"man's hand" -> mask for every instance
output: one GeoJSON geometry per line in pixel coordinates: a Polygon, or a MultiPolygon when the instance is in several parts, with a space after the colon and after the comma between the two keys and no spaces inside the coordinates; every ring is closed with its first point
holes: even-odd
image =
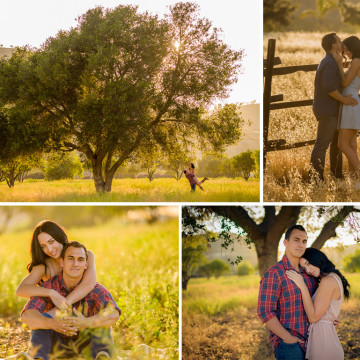
{"type": "Polygon", "coordinates": [[[55,290],[51,290],[50,297],[52,301],[57,308],[61,310],[70,310],[71,308],[71,304],[66,298],[61,295],[55,290]]]}
{"type": "Polygon", "coordinates": [[[299,343],[304,343],[304,341],[295,336],[293,336],[289,334],[289,336],[287,338],[283,339],[284,343],[290,344],[299,343]]]}
{"type": "Polygon", "coordinates": [[[358,101],[352,97],[353,96],[349,94],[349,95],[344,96],[344,98],[342,102],[346,105],[354,106],[358,104],[358,101]]]}
{"type": "Polygon", "coordinates": [[[75,326],[75,321],[71,318],[67,318],[64,317],[60,318],[49,318],[48,320],[49,324],[49,328],[57,332],[71,337],[77,334],[78,330],[77,326],[75,326]]]}
{"type": "Polygon", "coordinates": [[[73,311],[76,316],[74,317],[69,317],[66,319],[72,319],[74,322],[74,327],[75,325],[78,330],[81,330],[89,327],[89,322],[88,318],[84,317],[83,314],[74,308],[73,307],[73,311]]]}

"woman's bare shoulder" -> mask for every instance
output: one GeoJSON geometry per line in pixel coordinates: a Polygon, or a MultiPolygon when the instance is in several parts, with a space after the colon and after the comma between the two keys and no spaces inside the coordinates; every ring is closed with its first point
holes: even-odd
{"type": "Polygon", "coordinates": [[[358,71],[360,68],[360,58],[354,58],[351,63],[351,66],[356,68],[358,71]]]}
{"type": "Polygon", "coordinates": [[[330,287],[334,288],[338,286],[338,284],[335,278],[329,274],[325,276],[321,279],[319,286],[324,287],[330,287]]]}

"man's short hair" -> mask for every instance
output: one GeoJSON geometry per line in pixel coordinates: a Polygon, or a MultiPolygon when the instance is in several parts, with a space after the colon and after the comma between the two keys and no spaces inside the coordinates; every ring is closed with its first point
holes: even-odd
{"type": "Polygon", "coordinates": [[[81,243],[76,241],[72,241],[64,244],[61,254],[61,258],[63,259],[65,258],[65,254],[67,250],[69,247],[82,248],[84,249],[86,258],[86,261],[88,261],[88,253],[86,247],[81,243]]]}
{"type": "Polygon", "coordinates": [[[331,32],[333,33],[325,34],[327,35],[323,36],[321,44],[323,48],[326,52],[328,52],[332,50],[332,45],[337,42],[336,36],[337,36],[335,32],[331,32]]]}
{"type": "Polygon", "coordinates": [[[301,225],[296,224],[296,225],[291,226],[286,230],[285,235],[285,239],[288,240],[289,240],[290,237],[293,230],[298,229],[296,230],[304,231],[306,234],[306,232],[305,228],[301,225]]]}

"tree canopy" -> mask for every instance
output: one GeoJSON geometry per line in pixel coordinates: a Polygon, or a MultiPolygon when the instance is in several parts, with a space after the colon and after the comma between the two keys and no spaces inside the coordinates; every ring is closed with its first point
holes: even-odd
{"type": "Polygon", "coordinates": [[[221,38],[221,31],[213,26],[208,19],[200,18],[198,5],[187,2],[174,4],[163,20],[146,12],[140,13],[136,6],[119,6],[112,10],[97,7],[89,10],[78,19],[78,25],[70,30],[62,30],[54,37],[48,38],[41,48],[29,51],[16,62],[12,59],[3,62],[0,71],[3,76],[0,82],[0,102],[28,110],[31,114],[31,119],[47,131],[52,148],[78,151],[85,155],[92,167],[97,192],[111,191],[112,180],[116,170],[142,146],[155,143],[165,150],[175,140],[180,141],[184,148],[192,144],[200,143],[201,148],[218,150],[237,141],[240,137],[242,120],[234,105],[222,105],[212,112],[208,111],[209,106],[228,95],[231,85],[236,82],[243,54],[242,50],[232,50],[221,38]]]}
{"type": "MultiPolygon", "coordinates": [[[[278,249],[280,241],[287,228],[299,222],[312,231],[316,230],[317,236],[311,246],[320,250],[328,240],[337,237],[337,229],[347,224],[353,233],[355,241],[359,242],[359,215],[360,209],[356,206],[311,207],[285,206],[272,206],[256,207],[234,206],[197,206],[183,212],[183,226],[186,230],[183,234],[183,238],[190,234],[194,236],[211,230],[210,224],[216,219],[221,224],[218,236],[208,237],[208,245],[213,241],[222,241],[222,248],[234,251],[234,241],[243,241],[247,244],[255,244],[260,274],[263,275],[266,270],[278,261],[278,249]]],[[[238,259],[228,261],[233,264],[238,263],[242,260],[241,254],[236,254],[238,259]]]]}

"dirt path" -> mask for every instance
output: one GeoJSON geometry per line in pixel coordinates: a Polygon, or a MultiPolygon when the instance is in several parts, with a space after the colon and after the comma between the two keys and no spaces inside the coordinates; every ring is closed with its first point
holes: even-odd
{"type": "Polygon", "coordinates": [[[18,315],[4,318],[0,318],[0,358],[4,358],[11,355],[16,354],[21,351],[26,351],[28,343],[30,336],[30,332],[26,328],[22,326],[22,322],[20,321],[18,315]]]}
{"type": "MultiPolygon", "coordinates": [[[[256,314],[256,310],[254,309],[240,319],[236,314],[232,315],[209,318],[202,315],[198,315],[183,319],[183,329],[182,333],[183,341],[183,360],[189,360],[201,359],[232,360],[238,359],[251,360],[274,360],[272,349],[268,341],[268,332],[265,326],[262,325],[256,314]]],[[[341,324],[338,329],[338,334],[345,352],[345,360],[350,359],[360,359],[360,309],[355,307],[347,307],[342,312],[341,324]]]]}

